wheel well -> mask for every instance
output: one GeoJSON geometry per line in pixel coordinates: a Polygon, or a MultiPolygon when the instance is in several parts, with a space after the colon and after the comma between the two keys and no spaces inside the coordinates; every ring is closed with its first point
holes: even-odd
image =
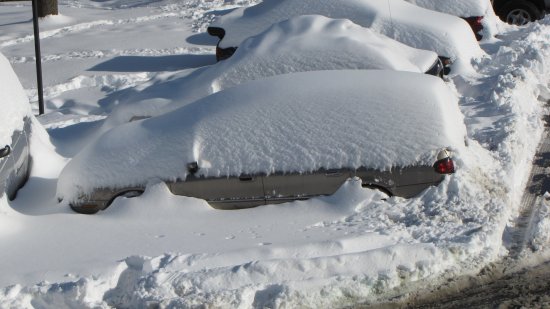
{"type": "Polygon", "coordinates": [[[108,208],[116,198],[123,196],[129,193],[134,192],[137,194],[133,196],[138,196],[144,193],[144,189],[140,188],[134,188],[132,189],[128,189],[122,190],[116,193],[105,205],[104,209],[108,208]]]}
{"type": "Polygon", "coordinates": [[[364,183],[362,185],[363,188],[367,188],[371,189],[378,190],[383,193],[387,195],[389,196],[387,197],[392,197],[394,194],[387,188],[378,184],[364,183]]]}

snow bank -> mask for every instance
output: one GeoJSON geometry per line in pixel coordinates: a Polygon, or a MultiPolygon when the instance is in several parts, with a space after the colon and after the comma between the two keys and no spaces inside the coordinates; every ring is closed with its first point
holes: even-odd
{"type": "Polygon", "coordinates": [[[24,125],[23,118],[31,115],[31,111],[28,99],[18,78],[5,56],[0,52],[0,124],[0,147],[11,144],[11,140],[14,130],[22,130],[24,125]]]}
{"type": "Polygon", "coordinates": [[[186,163],[196,161],[201,168],[198,174],[209,176],[223,176],[260,173],[313,171],[320,168],[365,167],[386,170],[396,166],[408,166],[420,164],[432,165],[439,150],[446,147],[458,150],[464,146],[465,128],[454,95],[440,78],[423,74],[391,71],[351,71],[323,71],[287,74],[255,81],[214,94],[171,113],[141,122],[128,124],[109,131],[99,140],[85,149],[68,164],[59,178],[58,195],[71,201],[79,194],[100,187],[123,187],[129,185],[144,185],[151,177],[167,180],[186,179],[186,163]],[[394,91],[394,85],[399,85],[400,92],[394,91]]]}
{"type": "Polygon", "coordinates": [[[237,9],[216,19],[211,26],[225,28],[225,35],[218,45],[223,48],[240,46],[245,39],[266,29],[274,23],[300,15],[317,14],[335,18],[344,18],[383,34],[412,47],[434,51],[440,55],[464,61],[463,65],[467,66],[471,58],[480,57],[483,53],[479,47],[471,30],[467,23],[459,18],[418,7],[402,0],[376,1],[353,0],[349,1],[320,0],[292,1],[266,0],[255,6],[237,9]]]}
{"type": "MultiPolygon", "coordinates": [[[[332,196],[296,202],[228,212],[211,209],[203,202],[189,198],[172,196],[164,183],[149,187],[139,200],[121,200],[97,217],[121,228],[118,234],[111,226],[108,232],[123,238],[130,225],[120,226],[121,219],[127,223],[142,220],[139,228],[148,230],[152,221],[164,222],[164,228],[153,228],[149,232],[157,233],[171,225],[183,226],[181,233],[169,234],[165,238],[175,237],[178,242],[203,242],[208,239],[208,249],[212,253],[167,253],[152,258],[144,255],[133,255],[124,259],[112,270],[92,277],[78,278],[62,283],[43,282],[37,285],[26,287],[19,285],[7,287],[0,293],[0,306],[30,308],[30,302],[48,307],[100,307],[135,308],[156,306],[165,307],[192,307],[206,304],[226,308],[275,307],[329,307],[351,305],[359,300],[374,299],[405,282],[416,281],[435,274],[453,263],[453,258],[429,243],[405,243],[410,236],[405,232],[380,233],[370,226],[342,229],[337,224],[357,222],[353,218],[360,214],[391,206],[380,200],[381,196],[379,192],[362,188],[359,180],[349,180],[332,196]],[[205,232],[195,238],[187,231],[200,227],[205,232]],[[176,215],[179,220],[166,220],[164,215],[176,215]],[[221,249],[228,246],[245,247],[238,250],[221,249]],[[222,234],[212,237],[214,225],[222,234]],[[222,233],[232,233],[223,240],[222,233]],[[287,227],[283,230],[277,229],[281,224],[287,227]]],[[[101,235],[105,222],[96,221],[94,226],[101,235]]],[[[102,246],[109,246],[109,239],[102,239],[102,246]]]]}

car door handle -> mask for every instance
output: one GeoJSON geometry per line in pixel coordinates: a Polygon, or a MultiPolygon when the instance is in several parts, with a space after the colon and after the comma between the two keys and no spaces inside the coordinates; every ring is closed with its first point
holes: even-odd
{"type": "Polygon", "coordinates": [[[245,182],[249,182],[253,181],[253,177],[249,175],[241,175],[240,177],[239,175],[239,180],[245,182]]]}
{"type": "Polygon", "coordinates": [[[6,145],[3,149],[0,150],[0,158],[6,157],[7,156],[11,153],[11,149],[10,146],[6,145]]]}

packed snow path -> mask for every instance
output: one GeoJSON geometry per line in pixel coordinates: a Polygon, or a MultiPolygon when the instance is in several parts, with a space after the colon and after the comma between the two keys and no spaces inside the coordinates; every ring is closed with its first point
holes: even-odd
{"type": "MultiPolygon", "coordinates": [[[[531,171],[526,189],[521,202],[520,216],[516,220],[516,225],[505,232],[504,237],[510,237],[509,254],[509,258],[518,258],[523,254],[533,253],[536,245],[532,243],[528,234],[532,229],[540,209],[544,204],[542,201],[546,192],[550,192],[550,175],[547,170],[550,166],[550,115],[545,115],[545,131],[540,145],[536,155],[533,161],[533,167],[531,171]],[[527,248],[527,252],[523,251],[527,248]]],[[[550,99],[546,104],[550,106],[550,99]]]]}

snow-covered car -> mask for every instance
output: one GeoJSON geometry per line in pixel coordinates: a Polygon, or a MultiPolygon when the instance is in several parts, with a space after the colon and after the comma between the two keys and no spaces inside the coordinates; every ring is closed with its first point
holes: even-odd
{"type": "Polygon", "coordinates": [[[28,135],[31,129],[31,109],[27,98],[17,76],[16,75],[7,59],[0,52],[0,121],[1,125],[0,130],[0,198],[6,194],[9,199],[14,199],[19,188],[23,186],[27,180],[30,167],[29,140],[28,135]]]}
{"type": "Polygon", "coordinates": [[[369,28],[405,44],[416,48],[433,51],[445,59],[470,62],[471,58],[481,55],[482,52],[468,24],[460,18],[422,8],[402,0],[390,0],[386,1],[372,0],[266,0],[258,4],[250,7],[236,9],[228,14],[218,17],[207,29],[210,35],[217,36],[220,40],[217,45],[216,54],[218,59],[225,59],[232,55],[245,39],[267,29],[271,24],[300,15],[316,14],[336,18],[348,19],[361,26],[369,28]]]}
{"type": "Polygon", "coordinates": [[[455,0],[405,0],[407,1],[421,7],[432,10],[460,17],[467,21],[475,34],[477,39],[480,40],[484,37],[492,37],[498,32],[497,27],[496,17],[490,0],[463,0],[459,1],[455,0]]]}
{"type": "Polygon", "coordinates": [[[521,25],[543,18],[546,12],[550,12],[550,0],[492,0],[495,11],[500,18],[510,24],[521,25]]]}
{"type": "Polygon", "coordinates": [[[204,199],[214,208],[235,209],[333,194],[349,177],[359,177],[365,187],[377,188],[391,195],[411,197],[442,181],[445,175],[455,172],[449,150],[459,153],[464,146],[465,128],[455,95],[440,78],[418,73],[371,70],[341,70],[292,73],[254,81],[221,91],[166,114],[116,127],[85,148],[66,165],[59,177],[56,197],[80,213],[94,213],[107,207],[117,196],[135,196],[141,194],[149,182],[164,181],[171,193],[204,199]]]}
{"type": "Polygon", "coordinates": [[[407,71],[441,76],[443,71],[442,63],[434,52],[412,48],[371,30],[357,25],[348,20],[332,19],[319,15],[297,16],[273,25],[264,32],[246,40],[232,57],[208,67],[199,69],[190,74],[184,73],[181,77],[174,77],[168,82],[152,81],[150,86],[130,96],[119,104],[105,122],[103,131],[134,119],[140,119],[168,112],[212,93],[235,86],[248,81],[287,73],[326,70],[357,69],[377,69],[407,71]]]}

